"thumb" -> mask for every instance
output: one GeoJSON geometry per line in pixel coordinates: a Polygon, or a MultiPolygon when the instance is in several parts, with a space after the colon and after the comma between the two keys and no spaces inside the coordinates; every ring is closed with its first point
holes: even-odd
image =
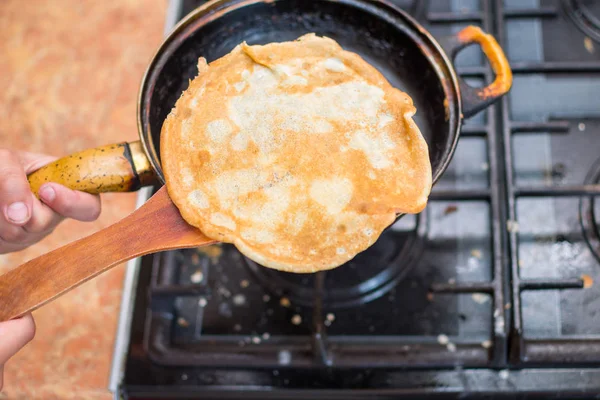
{"type": "Polygon", "coordinates": [[[4,364],[25,345],[33,339],[36,330],[35,323],[30,313],[20,318],[0,323],[0,365],[4,364]]]}

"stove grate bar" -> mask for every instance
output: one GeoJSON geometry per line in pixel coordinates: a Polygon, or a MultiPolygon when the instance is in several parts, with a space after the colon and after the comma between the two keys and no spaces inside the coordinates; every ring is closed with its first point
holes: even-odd
{"type": "Polygon", "coordinates": [[[521,291],[530,290],[541,290],[564,289],[579,289],[584,287],[583,279],[579,278],[568,279],[568,278],[563,279],[559,278],[553,279],[545,279],[520,279],[519,286],[521,291]]]}
{"type": "Polygon", "coordinates": [[[433,12],[427,13],[427,21],[434,24],[449,23],[481,23],[483,17],[482,13],[477,11],[471,12],[462,12],[458,13],[454,12],[433,12]]]}
{"type": "Polygon", "coordinates": [[[429,199],[436,201],[446,201],[451,200],[455,201],[482,200],[489,200],[490,196],[490,190],[486,188],[486,189],[458,190],[433,190],[430,195],[429,199]]]}
{"type": "Polygon", "coordinates": [[[462,127],[460,132],[460,136],[463,137],[484,137],[488,136],[489,128],[483,125],[468,125],[462,127]]]}
{"type": "Polygon", "coordinates": [[[529,366],[555,364],[559,363],[565,365],[576,365],[581,366],[594,364],[596,367],[600,361],[600,337],[596,336],[590,336],[588,337],[579,337],[571,338],[567,337],[559,339],[530,339],[526,338],[520,343],[521,349],[521,357],[517,360],[523,365],[529,366]]]}
{"type": "Polygon", "coordinates": [[[593,195],[591,196],[600,195],[600,185],[572,185],[568,186],[539,187],[516,187],[514,190],[515,197],[573,197],[593,195]]]}
{"type": "Polygon", "coordinates": [[[504,11],[504,17],[508,19],[515,19],[550,18],[554,18],[558,16],[558,11],[555,7],[547,6],[543,6],[535,9],[522,9],[508,10],[504,11]]]}
{"type": "Polygon", "coordinates": [[[570,128],[570,122],[565,120],[555,120],[541,123],[526,121],[511,122],[510,127],[512,133],[568,133],[570,128]]]}
{"type": "Polygon", "coordinates": [[[493,294],[494,288],[494,284],[491,282],[457,282],[455,283],[435,283],[431,285],[431,291],[435,293],[454,293],[458,294],[469,293],[482,293],[493,294]]]}
{"type": "Polygon", "coordinates": [[[514,74],[552,73],[600,73],[600,63],[596,62],[570,62],[562,61],[558,62],[552,61],[554,62],[516,62],[511,64],[512,70],[514,74]]]}

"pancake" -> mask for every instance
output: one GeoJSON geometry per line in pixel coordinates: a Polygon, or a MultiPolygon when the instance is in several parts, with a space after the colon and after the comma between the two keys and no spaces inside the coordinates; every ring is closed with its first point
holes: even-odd
{"type": "Polygon", "coordinates": [[[169,194],[185,220],[211,238],[233,244],[247,257],[264,266],[291,272],[312,272],[334,268],[348,261],[374,243],[386,227],[393,223],[398,213],[419,213],[426,205],[432,184],[431,169],[427,145],[412,118],[416,111],[410,96],[392,87],[378,71],[356,54],[343,50],[334,40],[309,33],[295,41],[252,46],[242,43],[225,56],[208,65],[202,57],[198,63],[198,76],[192,80],[165,121],[161,133],[161,158],[169,194]]]}

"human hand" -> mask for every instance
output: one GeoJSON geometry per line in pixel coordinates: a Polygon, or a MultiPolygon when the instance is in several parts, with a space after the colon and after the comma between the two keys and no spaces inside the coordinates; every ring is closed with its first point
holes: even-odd
{"type": "Polygon", "coordinates": [[[30,313],[20,318],[4,322],[0,322],[0,390],[2,390],[3,384],[3,374],[4,366],[8,359],[29,342],[32,340],[35,334],[35,323],[30,313]]]}
{"type": "Polygon", "coordinates": [[[0,149],[0,254],[21,250],[37,242],[52,232],[57,225],[65,218],[71,218],[82,221],[93,221],[100,215],[101,207],[99,196],[72,190],[56,183],[45,183],[39,190],[40,201],[32,194],[26,175],[56,159],[46,155],[24,152],[16,152],[5,149],[0,149]]]}

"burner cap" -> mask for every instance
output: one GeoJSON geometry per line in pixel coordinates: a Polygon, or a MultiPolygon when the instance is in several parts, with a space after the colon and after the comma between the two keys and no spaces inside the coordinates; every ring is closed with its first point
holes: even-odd
{"type": "Polygon", "coordinates": [[[600,2],[595,0],[563,0],[562,3],[566,13],[579,28],[584,33],[594,40],[600,43],[600,2]]]}
{"type": "MultiPolygon", "coordinates": [[[[426,225],[424,213],[418,216],[406,216],[383,233],[375,244],[345,264],[335,269],[325,272],[324,306],[329,309],[350,307],[370,302],[386,294],[417,264],[423,251],[426,225]]],[[[315,274],[293,274],[263,267],[248,258],[244,258],[247,265],[259,283],[274,295],[287,298],[295,305],[310,307],[314,306],[315,292],[315,274]]]]}
{"type": "MultiPolygon", "coordinates": [[[[585,240],[592,251],[592,253],[600,264],[600,233],[598,216],[600,216],[600,202],[596,201],[596,197],[592,196],[580,198],[579,211],[579,218],[585,240]]],[[[585,179],[584,184],[596,184],[600,183],[600,158],[593,165],[585,179]]]]}

